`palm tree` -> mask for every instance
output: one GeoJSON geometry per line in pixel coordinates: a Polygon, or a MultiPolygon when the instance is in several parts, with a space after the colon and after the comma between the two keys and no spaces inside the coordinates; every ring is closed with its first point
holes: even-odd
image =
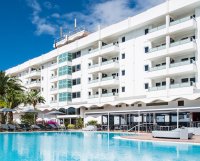
{"type": "MultiPolygon", "coordinates": [[[[15,77],[7,75],[6,74],[5,72],[1,71],[0,72],[0,97],[1,107],[3,107],[12,108],[12,109],[22,103],[22,101],[20,97],[23,92],[25,88],[21,85],[20,80],[15,77]]],[[[5,123],[6,115],[2,114],[1,113],[2,122],[5,123]]],[[[13,113],[11,112],[10,111],[9,115],[11,119],[10,122],[12,122],[13,117],[13,113]]]]}
{"type": "MultiPolygon", "coordinates": [[[[31,90],[31,91],[27,93],[25,100],[25,104],[28,104],[33,106],[35,111],[36,111],[36,105],[39,103],[45,103],[45,101],[44,97],[41,96],[39,91],[35,90],[31,90]]],[[[34,113],[34,124],[36,121],[36,117],[34,113]]]]}
{"type": "Polygon", "coordinates": [[[30,90],[32,91],[28,92],[25,100],[25,103],[33,106],[34,108],[35,111],[36,109],[36,105],[39,103],[45,103],[45,100],[43,96],[41,96],[39,91],[35,90],[30,90]]]}

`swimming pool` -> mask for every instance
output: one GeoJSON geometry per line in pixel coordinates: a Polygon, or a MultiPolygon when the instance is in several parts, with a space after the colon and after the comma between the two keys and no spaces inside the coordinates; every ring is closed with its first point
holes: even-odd
{"type": "Polygon", "coordinates": [[[200,161],[200,146],[196,145],[186,144],[165,143],[143,142],[121,140],[112,138],[124,134],[115,133],[111,133],[81,132],[65,132],[59,133],[55,132],[51,133],[47,133],[16,133],[0,134],[0,161],[80,161],[146,161],[200,161]]]}

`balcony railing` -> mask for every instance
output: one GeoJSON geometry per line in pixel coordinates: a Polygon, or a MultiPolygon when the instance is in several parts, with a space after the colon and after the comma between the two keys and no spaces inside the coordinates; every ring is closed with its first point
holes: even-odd
{"type": "Polygon", "coordinates": [[[91,95],[90,94],[89,99],[98,98],[100,96],[97,94],[95,95],[91,95]]]}
{"type": "Polygon", "coordinates": [[[194,19],[190,16],[188,16],[183,18],[182,18],[178,20],[176,20],[170,23],[170,27],[171,26],[182,23],[183,22],[185,22],[191,19],[194,19]]]}
{"type": "Polygon", "coordinates": [[[149,72],[150,71],[151,72],[160,70],[165,69],[166,69],[166,65],[161,65],[163,66],[158,66],[150,68],[149,72]]]}
{"type": "MultiPolygon", "coordinates": [[[[109,47],[115,46],[119,46],[118,45],[117,43],[112,43],[105,45],[101,47],[100,51],[101,49],[105,49],[109,47]]],[[[99,51],[99,48],[95,48],[97,49],[90,50],[89,53],[93,53],[97,51],[99,51]]]]}
{"type": "Polygon", "coordinates": [[[161,50],[166,49],[166,45],[161,45],[161,46],[150,49],[148,53],[150,53],[161,50]]]}
{"type": "Polygon", "coordinates": [[[187,83],[173,84],[170,85],[170,88],[180,88],[194,86],[196,84],[192,82],[187,82],[187,83]]]}
{"type": "Polygon", "coordinates": [[[107,77],[105,77],[100,80],[101,79],[96,79],[89,81],[90,84],[102,81],[115,80],[113,79],[117,80],[120,79],[116,76],[117,77],[111,76],[107,77]]]}
{"type": "Polygon", "coordinates": [[[165,90],[166,88],[166,86],[160,86],[156,87],[153,87],[149,88],[149,91],[154,91],[165,90]]]}
{"type": "Polygon", "coordinates": [[[171,69],[173,67],[183,66],[184,65],[195,64],[195,61],[191,60],[186,60],[188,61],[184,61],[171,64],[170,65],[171,69]]]}
{"type": "MultiPolygon", "coordinates": [[[[107,60],[109,61],[105,61],[101,63],[102,66],[113,63],[118,63],[118,61],[116,60],[107,60]]],[[[94,64],[90,66],[89,65],[89,69],[101,66],[97,63],[98,64],[94,64]]]]}
{"type": "Polygon", "coordinates": [[[149,33],[154,33],[152,32],[158,31],[165,28],[167,26],[165,24],[151,29],[150,28],[149,33]]]}
{"type": "Polygon", "coordinates": [[[118,93],[105,93],[100,96],[104,97],[107,97],[118,96],[118,93]]]}
{"type": "Polygon", "coordinates": [[[170,47],[174,47],[180,45],[181,45],[194,41],[196,39],[194,39],[191,37],[186,39],[178,41],[177,41],[173,43],[170,44],[170,47]]]}
{"type": "Polygon", "coordinates": [[[55,87],[50,89],[52,90],[50,91],[55,91],[59,88],[55,87]]]}

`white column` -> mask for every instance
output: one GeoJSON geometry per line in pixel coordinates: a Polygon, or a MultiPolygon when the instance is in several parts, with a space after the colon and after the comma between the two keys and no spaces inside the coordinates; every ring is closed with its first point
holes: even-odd
{"type": "Polygon", "coordinates": [[[99,97],[101,97],[102,92],[102,88],[98,88],[99,97]]]}
{"type": "Polygon", "coordinates": [[[168,34],[166,37],[166,48],[169,49],[170,43],[170,36],[168,34]]]}
{"type": "Polygon", "coordinates": [[[169,28],[170,20],[170,16],[168,15],[166,15],[166,28],[168,29],[169,28]]]}
{"type": "Polygon", "coordinates": [[[179,128],[179,109],[177,109],[177,128],[179,128]]]}
{"type": "Polygon", "coordinates": [[[110,114],[108,112],[108,118],[107,122],[108,122],[107,130],[109,133],[110,129],[109,131],[110,127],[109,124],[109,120],[110,114]]]}
{"type": "Polygon", "coordinates": [[[153,113],[153,124],[156,124],[156,115],[157,114],[153,113]]]}
{"type": "Polygon", "coordinates": [[[102,77],[102,73],[99,72],[98,75],[99,81],[101,81],[102,77]]]}
{"type": "Polygon", "coordinates": [[[138,111],[138,134],[140,130],[140,111],[138,111]]]}
{"type": "Polygon", "coordinates": [[[98,42],[98,45],[99,51],[102,47],[102,41],[100,39],[98,42]]]}
{"type": "Polygon", "coordinates": [[[170,87],[170,78],[168,76],[166,79],[166,89],[169,89],[170,87]]]}
{"type": "Polygon", "coordinates": [[[170,57],[166,57],[166,69],[168,69],[170,65],[170,57]]]}

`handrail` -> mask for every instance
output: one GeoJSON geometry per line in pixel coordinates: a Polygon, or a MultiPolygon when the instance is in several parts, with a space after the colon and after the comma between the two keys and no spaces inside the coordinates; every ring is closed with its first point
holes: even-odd
{"type": "MultiPolygon", "coordinates": [[[[144,123],[136,125],[135,126],[131,128],[126,132],[129,132],[133,130],[133,128],[135,132],[136,130],[137,129],[135,128],[140,127],[144,125],[157,125],[154,123],[144,123]]],[[[147,128],[146,129],[147,131],[147,128]]]]}

